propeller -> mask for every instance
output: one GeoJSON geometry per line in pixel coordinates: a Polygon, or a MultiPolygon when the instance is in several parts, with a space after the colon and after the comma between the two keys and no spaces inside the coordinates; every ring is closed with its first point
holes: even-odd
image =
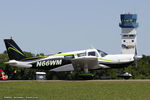
{"type": "Polygon", "coordinates": [[[136,65],[135,67],[137,68],[138,67],[138,63],[137,54],[137,50],[135,46],[135,59],[134,57],[136,65]]]}
{"type": "Polygon", "coordinates": [[[137,56],[137,50],[135,46],[135,54],[134,58],[136,65],[135,67],[137,68],[138,66],[138,60],[142,58],[142,56],[137,56]]]}

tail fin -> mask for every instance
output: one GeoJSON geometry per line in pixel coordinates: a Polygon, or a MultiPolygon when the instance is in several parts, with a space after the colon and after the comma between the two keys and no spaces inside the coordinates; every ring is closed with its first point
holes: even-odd
{"type": "Polygon", "coordinates": [[[4,39],[5,44],[10,61],[11,60],[20,60],[26,58],[27,58],[23,52],[15,42],[14,40],[10,39],[4,39]]]}

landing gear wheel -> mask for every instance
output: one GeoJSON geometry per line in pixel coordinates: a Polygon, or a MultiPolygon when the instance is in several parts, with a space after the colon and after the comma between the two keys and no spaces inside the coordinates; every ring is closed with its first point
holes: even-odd
{"type": "Polygon", "coordinates": [[[81,75],[80,73],[78,77],[81,79],[87,80],[91,80],[94,79],[94,75],[90,73],[82,73],[81,75]]]}

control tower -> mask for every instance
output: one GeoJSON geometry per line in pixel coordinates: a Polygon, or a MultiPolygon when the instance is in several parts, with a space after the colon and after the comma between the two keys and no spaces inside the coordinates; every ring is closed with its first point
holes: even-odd
{"type": "Polygon", "coordinates": [[[121,26],[122,34],[121,32],[122,43],[121,48],[122,46],[122,54],[136,54],[136,28],[138,27],[138,23],[136,22],[137,18],[137,15],[135,14],[122,14],[120,15],[121,19],[121,23],[119,23],[120,28],[121,26]]]}

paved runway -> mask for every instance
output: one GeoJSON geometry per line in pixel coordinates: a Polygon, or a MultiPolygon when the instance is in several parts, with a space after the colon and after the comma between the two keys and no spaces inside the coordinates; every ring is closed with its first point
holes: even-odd
{"type": "Polygon", "coordinates": [[[140,81],[144,81],[142,82],[147,81],[149,81],[150,83],[150,79],[134,79],[136,80],[133,79],[131,80],[0,80],[0,82],[18,82],[29,81],[42,82],[118,82],[116,81],[121,82],[131,82],[136,81],[134,82],[138,81],[136,82],[140,81]]]}

